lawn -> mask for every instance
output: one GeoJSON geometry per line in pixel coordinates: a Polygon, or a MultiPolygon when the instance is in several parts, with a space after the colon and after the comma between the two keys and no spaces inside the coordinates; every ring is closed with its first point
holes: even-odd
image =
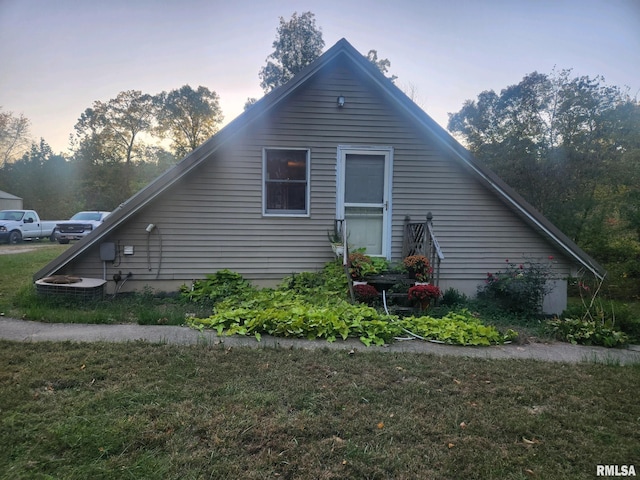
{"type": "Polygon", "coordinates": [[[9,479],[54,478],[77,479],[185,479],[208,478],[233,479],[287,478],[292,479],[525,479],[594,479],[597,464],[640,464],[640,405],[637,399],[640,366],[568,365],[526,361],[495,361],[409,354],[261,349],[226,349],[220,346],[151,345],[139,342],[126,344],[18,343],[0,342],[0,433],[0,477],[9,479]]]}

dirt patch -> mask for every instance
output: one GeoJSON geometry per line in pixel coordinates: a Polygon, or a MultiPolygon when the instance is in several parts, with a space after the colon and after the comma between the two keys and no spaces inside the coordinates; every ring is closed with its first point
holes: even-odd
{"type": "Polygon", "coordinates": [[[29,242],[16,245],[0,245],[0,255],[7,254],[13,254],[24,253],[48,246],[52,245],[54,243],[33,243],[29,242]]]}

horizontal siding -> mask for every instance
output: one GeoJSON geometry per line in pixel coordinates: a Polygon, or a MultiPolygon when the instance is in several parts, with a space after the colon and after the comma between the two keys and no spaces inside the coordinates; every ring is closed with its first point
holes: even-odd
{"type": "MultiPolygon", "coordinates": [[[[568,273],[568,262],[547,242],[453,160],[447,157],[368,81],[337,63],[310,81],[275,111],[253,122],[232,140],[123,226],[112,233],[109,240],[117,243],[120,253],[125,245],[134,247],[134,256],[120,255],[114,264],[107,263],[107,278],[119,271],[133,273],[132,282],[142,284],[156,281],[184,283],[224,268],[232,269],[255,281],[270,282],[296,271],[316,270],[333,257],[325,234],[333,225],[336,197],[336,157],[338,145],[389,146],[394,148],[392,246],[392,257],[399,261],[401,254],[404,216],[410,215],[414,221],[423,221],[428,210],[433,213],[436,234],[446,257],[441,272],[442,281],[481,281],[487,273],[504,267],[506,258],[519,263],[527,259],[556,257],[558,273],[568,273]],[[262,151],[264,147],[307,148],[311,149],[311,212],[308,218],[262,217],[262,151]],[[340,109],[334,104],[337,95],[345,95],[346,105],[340,109]],[[144,230],[150,222],[159,227],[149,235],[144,230]]],[[[86,276],[103,276],[103,266],[97,248],[67,267],[66,272],[86,276]]]]}

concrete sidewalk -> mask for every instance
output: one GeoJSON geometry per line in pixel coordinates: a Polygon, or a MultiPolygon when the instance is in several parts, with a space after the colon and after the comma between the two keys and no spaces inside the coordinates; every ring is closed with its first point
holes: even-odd
{"type": "Polygon", "coordinates": [[[229,337],[218,337],[214,331],[206,330],[201,332],[187,327],[171,326],[148,326],[133,324],[99,325],[83,324],[54,324],[19,320],[10,318],[0,317],[0,338],[20,342],[60,341],[89,342],[101,341],[108,342],[147,341],[145,342],[189,345],[196,344],[251,347],[256,348],[311,349],[324,348],[362,352],[372,351],[379,352],[406,352],[493,359],[531,359],[543,361],[572,363],[587,362],[610,363],[623,365],[640,364],[640,346],[633,346],[627,349],[609,349],[601,347],[578,346],[560,342],[544,343],[533,343],[522,345],[513,344],[487,347],[467,347],[444,345],[418,340],[399,340],[388,346],[380,347],[367,347],[356,339],[340,340],[332,343],[322,340],[310,340],[273,337],[264,335],[258,343],[254,337],[233,336],[229,337]]]}

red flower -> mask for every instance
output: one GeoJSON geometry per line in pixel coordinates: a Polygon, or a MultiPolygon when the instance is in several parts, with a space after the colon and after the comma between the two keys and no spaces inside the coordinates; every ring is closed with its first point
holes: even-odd
{"type": "Polygon", "coordinates": [[[440,289],[434,285],[429,284],[427,285],[418,285],[414,286],[409,289],[408,296],[409,300],[414,301],[421,301],[434,298],[438,298],[441,294],[440,289]]]}
{"type": "Polygon", "coordinates": [[[367,303],[373,300],[378,298],[379,294],[375,287],[371,285],[367,284],[360,284],[358,285],[354,285],[353,289],[357,300],[367,303]]]}

